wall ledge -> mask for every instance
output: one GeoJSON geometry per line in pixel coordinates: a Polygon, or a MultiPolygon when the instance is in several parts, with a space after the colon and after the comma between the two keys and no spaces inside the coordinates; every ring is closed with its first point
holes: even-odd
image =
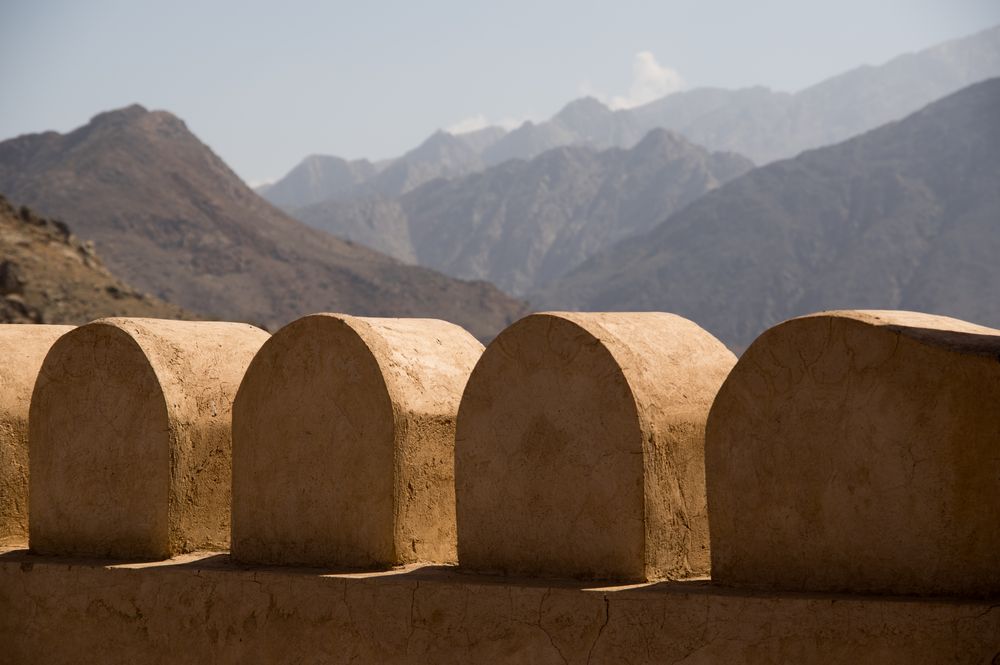
{"type": "Polygon", "coordinates": [[[464,572],[450,566],[413,564],[385,572],[342,571],[241,565],[219,552],[183,555],[170,560],[142,563],[39,556],[20,549],[0,551],[0,663],[32,662],[71,663],[82,661],[168,663],[343,662],[421,663],[476,662],[591,663],[715,662],[1000,663],[1000,598],[973,599],[774,592],[717,587],[707,579],[613,586],[588,582],[500,577],[464,572]]]}

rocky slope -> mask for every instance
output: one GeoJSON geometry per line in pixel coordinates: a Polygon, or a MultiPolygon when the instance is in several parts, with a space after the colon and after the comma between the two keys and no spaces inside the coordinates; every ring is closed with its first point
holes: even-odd
{"type": "Polygon", "coordinates": [[[908,117],[851,140],[757,169],[702,197],[648,233],[629,239],[595,257],[533,296],[533,303],[549,308],[579,308],[599,310],[666,310],[692,318],[739,350],[765,328],[791,316],[827,309],[844,308],[908,309],[948,315],[995,327],[1000,323],[1000,179],[1000,79],[990,79],[945,98],[908,117]]]}
{"type": "Polygon", "coordinates": [[[35,323],[82,324],[95,319],[110,316],[132,316],[162,318],[196,318],[181,308],[135,290],[113,275],[103,264],[91,244],[77,239],[64,223],[40,217],[26,207],[15,208],[6,198],[0,195],[0,323],[35,323]]]}
{"type": "Polygon", "coordinates": [[[343,202],[331,201],[299,210],[294,214],[311,225],[390,254],[465,279],[485,279],[514,294],[522,294],[572,269],[591,255],[631,235],[647,231],[667,215],[727,181],[750,170],[752,162],[732,153],[710,153],[665,130],[655,130],[631,150],[613,149],[601,152],[584,147],[563,147],[546,152],[530,161],[512,160],[474,175],[429,183],[396,199],[366,199],[343,202]]]}
{"type": "Polygon", "coordinates": [[[92,239],[111,270],[139,288],[208,317],[252,321],[273,328],[305,313],[328,310],[383,316],[432,316],[457,322],[480,336],[492,335],[522,311],[522,305],[485,283],[463,283],[426,269],[409,266],[371,250],[348,243],[289,218],[255,194],[174,115],[134,106],[96,116],[89,124],[65,135],[52,132],[23,136],[0,143],[0,192],[45,214],[67,220],[82,237],[92,239]]]}

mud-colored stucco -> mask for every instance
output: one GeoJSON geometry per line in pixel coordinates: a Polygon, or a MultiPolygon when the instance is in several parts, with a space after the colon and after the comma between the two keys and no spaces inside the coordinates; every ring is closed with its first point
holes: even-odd
{"type": "Polygon", "coordinates": [[[796,590],[977,595],[1000,594],[1000,331],[957,320],[909,312],[840,310],[794,319],[768,330],[749,347],[721,389],[709,419],[707,439],[708,496],[711,521],[713,578],[717,583],[796,590]]]}
{"type": "Polygon", "coordinates": [[[128,558],[162,558],[196,549],[225,549],[229,543],[231,430],[231,403],[247,365],[269,334],[248,324],[216,322],[189,322],[148,319],[107,318],[77,328],[61,337],[52,347],[41,368],[30,408],[30,546],[38,553],[75,554],[128,558]]]}
{"type": "Polygon", "coordinates": [[[227,562],[225,557],[188,556],[161,563],[116,565],[40,557],[17,552],[0,555],[0,663],[76,664],[81,662],[167,664],[377,663],[390,664],[532,663],[542,665],[618,663],[762,664],[807,663],[896,664],[995,663],[1000,655],[1000,601],[777,593],[718,589],[703,581],[673,582],[613,588],[586,588],[578,584],[461,574],[445,567],[415,568],[368,574],[334,574],[286,568],[251,569],[227,562]]]}
{"type": "Polygon", "coordinates": [[[30,398],[39,371],[45,356],[52,344],[62,335],[72,330],[72,326],[11,324],[0,326],[0,546],[5,544],[26,543],[28,535],[28,421],[30,398]]]}
{"type": "Polygon", "coordinates": [[[315,314],[297,320],[273,335],[250,366],[234,406],[233,554],[238,560],[259,563],[382,567],[418,561],[452,563],[455,559],[454,436],[456,412],[467,380],[484,347],[469,333],[456,325],[439,320],[363,318],[336,314],[315,314]]]}
{"type": "Polygon", "coordinates": [[[718,340],[692,322],[667,313],[545,313],[528,316],[506,329],[489,345],[472,374],[459,411],[456,447],[456,484],[460,565],[474,570],[568,577],[629,580],[676,579],[708,572],[709,564],[704,465],[704,426],[712,400],[736,359],[718,340]]]}

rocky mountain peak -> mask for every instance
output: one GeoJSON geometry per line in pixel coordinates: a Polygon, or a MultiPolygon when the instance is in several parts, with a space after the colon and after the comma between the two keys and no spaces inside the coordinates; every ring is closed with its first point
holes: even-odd
{"type": "Polygon", "coordinates": [[[95,115],[88,124],[70,133],[79,139],[124,133],[131,135],[140,135],[152,138],[156,137],[171,139],[180,137],[193,138],[184,121],[169,112],[160,110],[150,111],[140,104],[134,104],[95,115]]]}
{"type": "Polygon", "coordinates": [[[594,97],[590,96],[586,96],[572,101],[565,106],[554,117],[555,120],[561,121],[571,125],[581,120],[588,121],[598,118],[604,117],[613,113],[607,106],[594,97]]]}
{"type": "Polygon", "coordinates": [[[90,123],[67,134],[21,137],[0,143],[0,191],[48,216],[63,218],[83,237],[93,240],[109,268],[135,286],[208,317],[256,322],[272,329],[308,312],[331,310],[381,316],[421,315],[454,320],[482,336],[492,335],[523,310],[521,305],[489,285],[460,282],[426,269],[407,266],[371,250],[350,244],[292,220],[255,194],[227,165],[170,113],[135,106],[99,115],[90,123]]]}
{"type": "Polygon", "coordinates": [[[415,149],[409,153],[410,156],[429,157],[435,155],[439,155],[447,151],[460,150],[466,150],[471,151],[461,139],[441,129],[436,131],[415,149]]]}
{"type": "Polygon", "coordinates": [[[669,130],[661,128],[657,128],[648,132],[637,145],[633,148],[633,152],[640,154],[647,154],[655,152],[667,153],[671,152],[675,152],[682,149],[693,149],[695,146],[678,134],[669,130]]]}
{"type": "Polygon", "coordinates": [[[137,103],[128,106],[99,113],[91,118],[90,125],[94,126],[120,124],[134,122],[150,113],[145,107],[137,103]]]}

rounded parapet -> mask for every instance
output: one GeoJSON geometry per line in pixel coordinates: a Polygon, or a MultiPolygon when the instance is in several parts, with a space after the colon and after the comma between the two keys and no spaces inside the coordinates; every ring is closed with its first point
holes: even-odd
{"type": "Polygon", "coordinates": [[[538,575],[634,580],[678,578],[707,573],[709,562],[704,467],[704,426],[712,400],[736,359],[718,340],[689,320],[667,313],[542,313],[525,317],[502,332],[487,348],[469,380],[459,412],[456,447],[457,506],[460,565],[471,569],[538,575]]]}
{"type": "Polygon", "coordinates": [[[440,320],[364,318],[337,314],[316,314],[299,319],[277,332],[263,347],[248,370],[234,407],[233,514],[233,557],[245,562],[367,568],[419,561],[451,562],[455,560],[454,474],[454,425],[462,390],[484,347],[464,329],[440,320]]]}
{"type": "Polygon", "coordinates": [[[72,330],[72,326],[12,324],[0,326],[0,545],[24,544],[28,536],[28,482],[29,470],[28,419],[31,394],[44,357],[54,342],[62,335],[72,330]]]}
{"type": "Polygon", "coordinates": [[[711,516],[713,579],[719,583],[789,590],[953,594],[996,594],[1000,583],[1000,331],[944,317],[893,311],[838,311],[792,319],[765,332],[747,349],[721,390],[710,415],[707,438],[708,497],[711,516]]]}
{"type": "Polygon", "coordinates": [[[119,558],[162,558],[197,549],[222,549],[228,545],[230,504],[231,404],[246,367],[268,334],[247,324],[216,322],[189,322],[147,319],[109,318],[77,328],[60,338],[45,357],[33,395],[30,411],[30,547],[39,553],[74,554],[119,558]]]}

